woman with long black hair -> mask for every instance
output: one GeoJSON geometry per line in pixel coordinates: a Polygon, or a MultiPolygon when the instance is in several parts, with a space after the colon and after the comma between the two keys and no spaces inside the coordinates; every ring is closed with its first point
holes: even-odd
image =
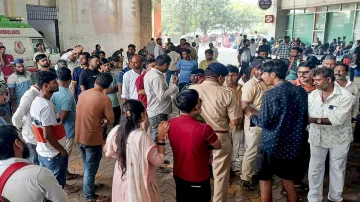
{"type": "Polygon", "coordinates": [[[110,132],[104,147],[105,156],[109,157],[113,157],[117,159],[115,166],[112,190],[112,202],[130,202],[134,201],[149,202],[159,202],[160,198],[158,188],[156,184],[156,167],[160,166],[164,162],[165,154],[165,137],[169,129],[169,124],[165,122],[160,123],[158,129],[158,140],[156,145],[149,135],[139,127],[146,117],[144,105],[139,101],[130,99],[122,105],[122,117],[119,125],[117,126],[110,132]]]}

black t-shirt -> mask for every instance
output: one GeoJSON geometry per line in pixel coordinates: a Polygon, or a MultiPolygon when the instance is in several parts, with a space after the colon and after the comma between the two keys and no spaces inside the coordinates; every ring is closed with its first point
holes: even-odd
{"type": "Polygon", "coordinates": [[[358,55],[357,56],[357,64],[360,65],[360,46],[357,46],[355,49],[354,54],[358,55]]]}
{"type": "Polygon", "coordinates": [[[94,88],[96,79],[99,72],[97,69],[93,70],[92,70],[88,68],[84,70],[83,70],[80,75],[79,80],[79,85],[83,85],[84,86],[86,90],[94,88]]]}

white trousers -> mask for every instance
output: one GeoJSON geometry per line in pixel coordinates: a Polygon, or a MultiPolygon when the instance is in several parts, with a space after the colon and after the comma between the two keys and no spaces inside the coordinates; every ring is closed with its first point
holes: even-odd
{"type": "Polygon", "coordinates": [[[235,171],[235,167],[236,159],[237,155],[239,154],[240,148],[243,144],[244,137],[244,133],[242,129],[241,131],[236,131],[231,133],[232,135],[232,145],[233,145],[231,153],[231,170],[234,171],[235,171]]]}
{"type": "Polygon", "coordinates": [[[329,188],[328,199],[332,201],[339,202],[343,200],[342,195],[344,184],[346,168],[347,157],[349,151],[350,143],[331,148],[326,148],[310,145],[311,153],[310,163],[309,168],[308,175],[309,181],[309,185],[308,202],[321,202],[323,198],[323,180],[325,172],[325,163],[328,151],[329,153],[329,160],[330,164],[329,175],[330,176],[329,183],[329,188]]]}

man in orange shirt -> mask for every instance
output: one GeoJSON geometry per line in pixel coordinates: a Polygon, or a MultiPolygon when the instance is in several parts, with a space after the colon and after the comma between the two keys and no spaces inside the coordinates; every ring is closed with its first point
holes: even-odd
{"type": "Polygon", "coordinates": [[[298,68],[297,75],[299,77],[295,80],[293,80],[289,81],[297,86],[303,87],[308,94],[309,94],[314,90],[317,88],[313,85],[313,80],[311,74],[311,70],[317,67],[308,62],[302,62],[304,63],[300,63],[298,68]]]}
{"type": "Polygon", "coordinates": [[[95,176],[98,170],[102,154],[102,149],[103,137],[102,133],[103,129],[108,124],[113,126],[114,120],[114,116],[111,99],[106,95],[103,94],[103,90],[109,87],[114,79],[110,73],[101,73],[97,76],[95,87],[85,91],[80,94],[76,110],[75,135],[75,141],[79,143],[80,151],[83,159],[84,169],[84,177],[83,188],[85,201],[110,201],[107,197],[98,196],[95,192],[95,176]]]}

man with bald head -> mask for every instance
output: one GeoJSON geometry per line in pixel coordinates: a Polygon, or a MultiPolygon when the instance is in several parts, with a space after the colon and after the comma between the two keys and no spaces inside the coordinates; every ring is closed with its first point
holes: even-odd
{"type": "Polygon", "coordinates": [[[134,99],[137,100],[138,96],[137,91],[135,85],[136,79],[141,75],[143,71],[142,66],[143,59],[142,57],[138,55],[134,55],[131,60],[130,63],[131,70],[126,72],[123,77],[122,90],[121,99],[122,103],[123,103],[130,99],[134,99]]]}
{"type": "Polygon", "coordinates": [[[332,55],[327,55],[324,60],[322,64],[322,65],[324,68],[328,68],[333,69],[335,67],[336,63],[336,57],[332,55]]]}

